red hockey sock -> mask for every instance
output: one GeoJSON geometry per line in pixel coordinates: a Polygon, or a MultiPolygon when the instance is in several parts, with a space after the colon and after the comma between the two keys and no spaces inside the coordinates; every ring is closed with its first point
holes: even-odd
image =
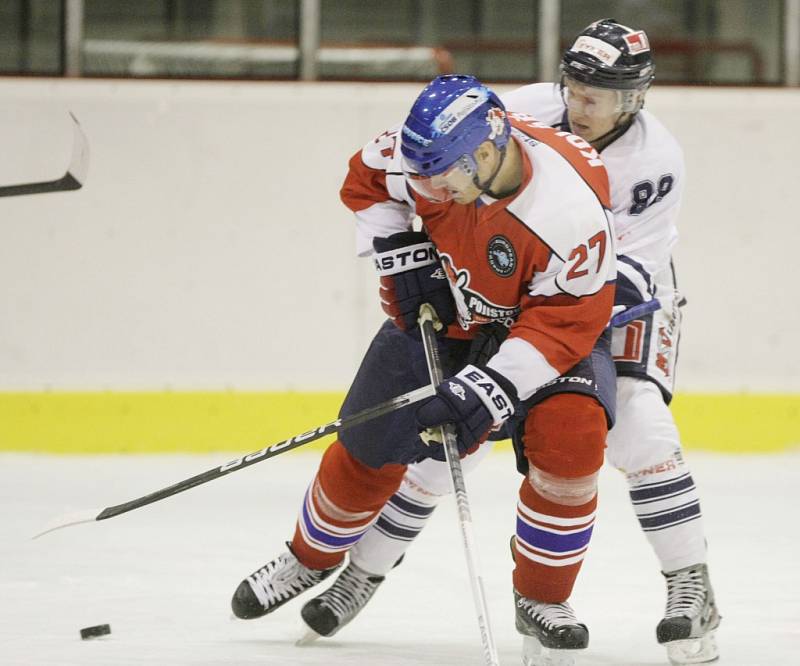
{"type": "Polygon", "coordinates": [[[514,588],[523,596],[543,602],[558,603],[566,601],[571,593],[591,537],[597,500],[595,496],[590,502],[577,506],[564,506],[545,500],[524,480],[520,489],[515,544],[516,565],[513,575],[514,588]]]}
{"type": "Polygon", "coordinates": [[[294,553],[305,566],[316,569],[330,568],[341,562],[347,550],[359,540],[388,499],[399,487],[406,469],[405,465],[393,464],[373,469],[356,460],[338,440],[325,451],[317,475],[306,493],[291,546],[294,553]]]}
{"type": "Polygon", "coordinates": [[[513,577],[515,589],[526,597],[549,603],[561,603],[569,598],[591,538],[597,501],[593,476],[602,465],[607,429],[605,412],[593,398],[578,394],[556,394],[533,408],[526,419],[524,440],[526,453],[531,469],[520,487],[516,531],[516,565],[513,577]]]}

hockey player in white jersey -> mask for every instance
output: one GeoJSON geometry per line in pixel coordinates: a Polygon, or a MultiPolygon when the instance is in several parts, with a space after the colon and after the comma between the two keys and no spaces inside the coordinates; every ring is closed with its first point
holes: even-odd
{"type": "MultiPolygon", "coordinates": [[[[613,329],[612,344],[618,377],[616,426],[608,434],[607,461],[625,474],[634,511],[660,563],[667,585],[666,613],[656,628],[657,641],[665,645],[672,664],[706,663],[719,658],[713,634],[720,621],[708,575],[705,538],[698,493],[681,450],[679,435],[668,406],[673,390],[682,305],[671,262],[671,252],[678,238],[676,223],[684,187],[684,166],[681,148],[666,128],[641,106],[655,73],[647,35],[606,18],[587,27],[562,57],[560,84],[531,84],[503,96],[509,112],[528,114],[547,124],[581,136],[599,152],[609,174],[617,240],[618,272],[615,323],[631,320],[613,329]]],[[[330,589],[305,604],[303,616],[310,628],[330,637],[361,610],[425,524],[441,497],[449,492],[447,465],[431,459],[409,467],[404,482],[361,541],[350,552],[350,563],[330,589]]],[[[490,450],[486,444],[463,461],[465,471],[476,465],[490,450]]],[[[536,638],[536,628],[518,624],[518,631],[536,638]]],[[[515,557],[530,557],[530,551],[515,545],[515,557]]],[[[527,664],[539,663],[532,653],[527,664]]]]}

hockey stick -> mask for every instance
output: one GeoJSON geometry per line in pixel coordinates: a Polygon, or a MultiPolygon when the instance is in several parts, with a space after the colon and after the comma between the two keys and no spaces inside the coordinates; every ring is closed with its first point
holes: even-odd
{"type": "Polygon", "coordinates": [[[405,406],[418,402],[435,394],[435,387],[424,386],[378,404],[346,417],[342,417],[313,429],[294,436],[284,441],[270,445],[247,455],[230,461],[222,465],[149,494],[121,504],[100,509],[91,509],[64,515],[52,523],[43,531],[35,535],[34,539],[55,530],[74,525],[108,519],[177,494],[262,461],[276,456],[314,441],[334,432],[344,430],[395,411],[405,406]]]}
{"type": "Polygon", "coordinates": [[[625,326],[632,321],[643,317],[662,308],[661,303],[656,297],[649,301],[633,306],[622,311],[618,314],[612,317],[609,325],[614,328],[625,326]]]}
{"type": "Polygon", "coordinates": [[[74,115],[70,112],[73,123],[73,143],[71,159],[66,173],[60,178],[55,180],[4,186],[0,186],[0,197],[7,197],[63,191],[76,190],[82,187],[88,171],[89,161],[89,148],[87,139],[74,115]]]}
{"type": "MultiPolygon", "coordinates": [[[[464,478],[457,446],[454,424],[447,424],[440,428],[446,458],[450,473],[451,486],[456,500],[459,521],[468,568],[483,650],[484,662],[487,666],[499,666],[499,657],[491,629],[485,593],[478,567],[477,555],[471,515],[464,478]]],[[[439,322],[434,309],[427,303],[420,307],[419,323],[432,387],[438,386],[443,379],[442,367],[434,330],[435,324],[439,322]]]]}

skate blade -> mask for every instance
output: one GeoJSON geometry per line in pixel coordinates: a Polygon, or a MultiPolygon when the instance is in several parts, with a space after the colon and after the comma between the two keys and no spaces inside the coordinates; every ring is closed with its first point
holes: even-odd
{"type": "Polygon", "coordinates": [[[302,647],[307,646],[313,643],[322,636],[312,629],[308,628],[305,634],[294,643],[298,647],[302,647]]]}
{"type": "Polygon", "coordinates": [[[576,656],[582,650],[562,649],[554,649],[543,647],[535,637],[529,636],[524,636],[523,641],[522,662],[524,666],[574,666],[576,656]]]}
{"type": "Polygon", "coordinates": [[[670,663],[674,666],[683,666],[693,664],[702,664],[716,662],[719,658],[719,654],[713,630],[700,638],[675,641],[665,644],[670,663]]]}

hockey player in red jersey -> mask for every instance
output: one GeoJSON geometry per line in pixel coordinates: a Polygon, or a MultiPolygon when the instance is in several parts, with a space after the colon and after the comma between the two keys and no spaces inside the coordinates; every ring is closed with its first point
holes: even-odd
{"type": "MultiPolygon", "coordinates": [[[[420,304],[432,303],[443,325],[439,342],[446,378],[429,401],[344,431],[326,452],[306,494],[289,550],[242,580],[231,601],[235,615],[246,619],[266,615],[331,574],[372,524],[387,501],[396,493],[409,464],[444,455],[440,446],[424,443],[419,432],[444,423],[454,423],[462,456],[480,447],[491,431],[505,426],[512,435],[522,478],[517,509],[517,554],[513,580],[517,629],[540,645],[564,655],[588,645],[588,630],[577,619],[568,601],[591,537],[596,507],[596,482],[614,409],[614,374],[606,328],[612,313],[616,270],[607,173],[587,141],[526,118],[509,116],[495,94],[471,76],[446,76],[435,79],[417,98],[402,128],[386,132],[352,157],[341,199],[355,212],[362,254],[373,253],[381,280],[381,300],[390,317],[373,339],[342,407],[343,416],[429,382],[416,322],[420,304]],[[473,341],[484,327],[506,326],[509,335],[488,361],[471,364],[473,341]],[[415,214],[422,219],[422,231],[411,230],[415,214]]],[[[304,607],[306,621],[324,621],[324,608],[304,607]]]]}
{"type": "MultiPolygon", "coordinates": [[[[720,621],[706,563],[706,543],[698,492],[682,452],[679,435],[668,406],[673,390],[683,300],[676,287],[670,256],[677,239],[676,223],[685,182],[682,151],[676,140],[654,115],[642,109],[645,95],[653,79],[654,66],[647,34],[605,18],[588,26],[562,56],[562,82],[532,84],[503,95],[503,102],[510,111],[530,114],[549,126],[577,134],[599,152],[608,172],[615,226],[618,275],[615,308],[612,348],[617,374],[617,419],[608,437],[607,460],[626,475],[634,511],[658,558],[667,583],[666,612],[656,631],[657,640],[666,646],[671,663],[706,663],[719,657],[713,634],[720,621]]],[[[409,466],[403,482],[371,528],[350,552],[350,563],[328,591],[306,603],[310,606],[324,606],[330,598],[339,599],[329,636],[357,615],[427,522],[440,498],[450,492],[447,466],[430,460],[409,466]]],[[[477,465],[489,449],[486,445],[462,461],[465,471],[477,465]]],[[[367,209],[356,216],[378,218],[378,211],[367,209]]]]}

